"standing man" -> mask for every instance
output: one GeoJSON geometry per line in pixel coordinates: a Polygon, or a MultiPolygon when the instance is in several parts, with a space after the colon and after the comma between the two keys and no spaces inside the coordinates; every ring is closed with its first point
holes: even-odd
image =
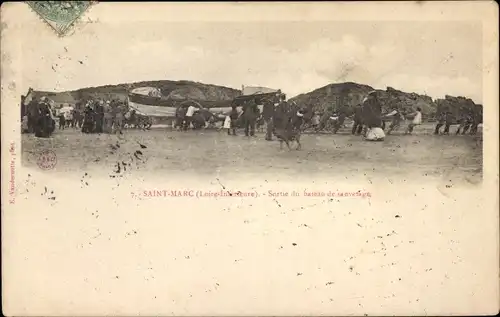
{"type": "Polygon", "coordinates": [[[441,127],[445,124],[446,120],[446,115],[445,111],[441,111],[443,112],[440,112],[437,118],[437,122],[438,121],[435,128],[434,135],[439,135],[439,131],[441,127]]]}
{"type": "Polygon", "coordinates": [[[245,136],[254,136],[255,134],[255,130],[256,120],[259,114],[259,110],[257,104],[261,101],[256,98],[254,101],[248,101],[243,107],[243,116],[245,124],[245,136]]]}
{"type": "Polygon", "coordinates": [[[237,105],[233,103],[231,112],[229,116],[230,116],[230,125],[232,132],[235,137],[236,134],[236,129],[237,121],[239,117],[239,114],[237,110],[237,105]]]}
{"type": "Polygon", "coordinates": [[[456,135],[460,134],[460,132],[462,129],[462,133],[461,134],[464,135],[470,127],[472,123],[472,116],[469,114],[467,109],[463,108],[462,109],[462,113],[458,128],[456,132],[456,135]]]}
{"type": "Polygon", "coordinates": [[[267,100],[264,102],[263,111],[263,118],[265,122],[266,126],[266,135],[265,140],[270,141],[272,141],[273,121],[274,112],[275,104],[271,100],[267,100]]]}
{"type": "Polygon", "coordinates": [[[78,119],[77,114],[77,108],[79,105],[79,103],[77,103],[71,111],[72,122],[71,120],[70,125],[70,127],[75,128],[77,127],[77,123],[78,119]]]}
{"type": "Polygon", "coordinates": [[[82,128],[83,124],[83,120],[84,116],[83,117],[81,106],[78,107],[80,108],[76,108],[74,109],[74,113],[73,115],[75,124],[75,128],[82,128]]]}
{"type": "Polygon", "coordinates": [[[86,105],[84,112],[84,118],[82,126],[82,132],[87,134],[93,132],[94,124],[94,115],[93,110],[91,107],[90,103],[86,105]]]}
{"type": "Polygon", "coordinates": [[[98,133],[102,133],[103,131],[104,111],[104,101],[100,100],[98,104],[96,105],[95,110],[95,132],[98,133]]]}
{"type": "Polygon", "coordinates": [[[73,119],[74,121],[73,113],[74,109],[72,106],[68,106],[68,107],[64,113],[65,119],[65,123],[68,128],[72,126],[74,126],[73,119]]]}
{"type": "Polygon", "coordinates": [[[482,106],[476,105],[475,108],[472,113],[472,123],[470,133],[470,135],[474,135],[477,133],[478,127],[479,124],[482,123],[482,106]]]}
{"type": "Polygon", "coordinates": [[[184,128],[184,122],[187,109],[183,107],[178,107],[176,110],[175,115],[175,119],[174,128],[176,128],[180,130],[183,130],[184,128]]]}
{"type": "Polygon", "coordinates": [[[338,113],[338,120],[336,120],[333,131],[334,134],[336,134],[340,128],[344,125],[345,119],[347,115],[347,112],[348,110],[346,105],[345,105],[343,106],[342,106],[338,113]]]}
{"type": "Polygon", "coordinates": [[[193,116],[195,111],[196,111],[196,107],[195,107],[192,105],[190,105],[187,109],[185,116],[184,123],[184,131],[187,131],[191,124],[193,120],[193,116]]]}
{"type": "Polygon", "coordinates": [[[38,121],[39,111],[39,102],[36,97],[37,96],[33,96],[32,100],[29,103],[27,109],[27,113],[28,119],[27,117],[28,125],[28,132],[30,133],[34,133],[38,121]]]}
{"type": "Polygon", "coordinates": [[[118,133],[123,134],[122,130],[124,117],[124,107],[121,101],[118,101],[114,110],[113,128],[114,130],[113,132],[115,133],[120,132],[118,133]]]}
{"type": "Polygon", "coordinates": [[[287,102],[286,101],[286,96],[285,94],[281,94],[279,103],[275,106],[273,120],[273,133],[276,128],[276,127],[281,128],[285,128],[286,124],[288,123],[289,115],[289,106],[287,102]]]}
{"type": "Polygon", "coordinates": [[[363,102],[362,107],[362,118],[364,126],[363,128],[363,135],[366,136],[367,130],[375,128],[380,128],[382,121],[381,116],[382,118],[382,108],[381,103],[377,96],[377,91],[371,91],[368,95],[363,102]]]}
{"type": "Polygon", "coordinates": [[[363,127],[363,109],[361,104],[358,104],[355,108],[354,118],[353,121],[354,121],[351,133],[352,133],[352,135],[358,134],[357,135],[361,134],[363,127]]]}
{"type": "MultiPolygon", "coordinates": [[[[59,129],[64,129],[66,126],[66,112],[61,111],[61,110],[63,107],[63,105],[60,105],[61,109],[55,111],[59,112],[58,113],[59,123],[59,129]]],[[[65,111],[67,110],[65,109],[64,109],[65,111]]]]}
{"type": "Polygon", "coordinates": [[[42,97],[38,109],[38,114],[36,123],[35,128],[35,136],[40,137],[46,138],[50,136],[52,129],[52,118],[49,104],[48,103],[47,97],[42,97]]]}
{"type": "MultiPolygon", "coordinates": [[[[108,133],[108,134],[112,132],[112,124],[113,118],[111,110],[111,104],[108,100],[104,106],[103,113],[104,111],[104,130],[103,128],[104,133],[108,133]]],[[[115,100],[113,100],[113,103],[115,103],[115,100]]]]}

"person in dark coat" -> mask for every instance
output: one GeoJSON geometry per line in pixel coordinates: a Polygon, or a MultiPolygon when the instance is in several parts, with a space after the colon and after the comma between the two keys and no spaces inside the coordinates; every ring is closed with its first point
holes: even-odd
{"type": "Polygon", "coordinates": [[[95,112],[95,133],[103,133],[104,115],[104,103],[103,101],[99,101],[95,106],[94,110],[95,112]]]}
{"type": "Polygon", "coordinates": [[[182,107],[178,107],[175,112],[175,115],[174,128],[179,129],[183,129],[183,125],[185,114],[187,110],[187,109],[182,107]]]}
{"type": "Polygon", "coordinates": [[[60,112],[58,116],[59,120],[59,129],[64,129],[66,126],[66,121],[65,114],[62,112],[60,112]]]}
{"type": "Polygon", "coordinates": [[[95,125],[94,118],[94,111],[91,107],[90,105],[87,105],[84,111],[84,119],[82,127],[82,132],[85,133],[93,133],[94,129],[94,123],[95,125]]]}
{"type": "Polygon", "coordinates": [[[257,105],[260,101],[256,99],[254,101],[250,101],[246,103],[243,107],[243,113],[242,115],[244,119],[245,125],[245,136],[254,136],[255,134],[255,129],[257,117],[259,116],[259,110],[257,105]]]}
{"type": "Polygon", "coordinates": [[[460,134],[461,131],[463,132],[461,134],[464,135],[468,130],[472,124],[472,115],[465,109],[461,110],[463,111],[459,124],[459,126],[456,132],[456,135],[460,134]]]}
{"type": "Polygon", "coordinates": [[[75,124],[75,128],[82,128],[83,124],[84,116],[80,108],[76,108],[78,109],[74,109],[73,117],[74,119],[75,124]]]}
{"type": "Polygon", "coordinates": [[[359,104],[355,107],[354,116],[354,121],[351,133],[354,135],[355,134],[359,135],[360,134],[361,134],[363,127],[363,109],[361,104],[359,104]]]}
{"type": "Polygon", "coordinates": [[[446,114],[443,110],[442,112],[440,112],[437,118],[437,123],[434,131],[434,135],[439,135],[440,129],[444,124],[445,126],[446,118],[446,114]]]}
{"type": "Polygon", "coordinates": [[[232,132],[232,135],[236,136],[236,131],[237,121],[239,117],[239,114],[237,110],[237,105],[233,103],[231,111],[229,115],[231,121],[230,122],[230,132],[232,132]]]}
{"type": "Polygon", "coordinates": [[[364,123],[368,128],[372,128],[381,127],[382,120],[381,119],[382,108],[380,103],[377,97],[376,92],[370,92],[367,98],[363,103],[363,119],[364,123]]]}
{"type": "Polygon", "coordinates": [[[346,105],[342,106],[338,112],[338,118],[334,126],[333,133],[336,134],[340,128],[344,125],[345,119],[347,116],[348,109],[346,105]]]}
{"type": "Polygon", "coordinates": [[[288,122],[289,120],[289,113],[290,107],[288,103],[286,101],[286,97],[283,93],[280,97],[280,99],[279,103],[275,106],[274,110],[273,121],[273,134],[278,126],[279,129],[280,128],[284,128],[288,122]]]}
{"type": "Polygon", "coordinates": [[[283,143],[285,143],[290,150],[290,142],[297,141],[297,151],[301,148],[300,138],[301,134],[302,126],[304,122],[304,116],[305,110],[297,107],[292,107],[285,115],[284,119],[280,121],[280,124],[275,126],[273,133],[277,138],[280,142],[280,149],[284,148],[283,147],[283,143]]]}
{"type": "Polygon", "coordinates": [[[470,135],[474,135],[477,133],[479,124],[482,123],[482,107],[477,105],[476,104],[476,108],[473,110],[472,117],[472,122],[470,130],[470,135]]]}
{"type": "Polygon", "coordinates": [[[77,127],[77,114],[76,114],[79,107],[80,107],[79,103],[76,103],[74,108],[71,111],[71,116],[72,120],[70,122],[70,127],[75,128],[77,127]]]}
{"type": "Polygon", "coordinates": [[[121,101],[118,101],[114,110],[112,110],[113,116],[113,133],[116,134],[123,134],[122,130],[124,126],[124,118],[128,108],[126,104],[121,101]]]}
{"type": "Polygon", "coordinates": [[[28,126],[28,132],[30,133],[34,133],[38,118],[39,114],[39,102],[35,96],[34,96],[30,102],[29,103],[27,108],[28,126]]]}
{"type": "Polygon", "coordinates": [[[35,136],[45,138],[49,138],[54,129],[53,124],[53,120],[51,115],[50,106],[47,101],[47,100],[44,96],[39,104],[37,118],[35,126],[35,136]]]}
{"type": "Polygon", "coordinates": [[[103,132],[108,134],[112,133],[112,129],[113,117],[111,110],[111,103],[112,102],[108,101],[104,104],[103,109],[104,114],[103,119],[103,132]]]}
{"type": "Polygon", "coordinates": [[[264,102],[263,111],[263,118],[265,122],[266,126],[266,135],[265,139],[272,142],[273,121],[275,104],[271,100],[267,100],[264,102]]]}

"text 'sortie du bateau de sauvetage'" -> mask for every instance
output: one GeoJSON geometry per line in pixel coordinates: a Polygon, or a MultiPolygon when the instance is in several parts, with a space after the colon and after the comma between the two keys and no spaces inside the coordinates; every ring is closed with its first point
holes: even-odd
{"type": "Polygon", "coordinates": [[[327,190],[323,191],[294,190],[290,191],[284,191],[268,190],[259,192],[257,191],[239,191],[222,189],[220,190],[207,190],[185,189],[149,189],[147,190],[142,190],[140,195],[143,197],[153,198],[154,197],[187,197],[200,198],[235,197],[248,197],[252,198],[265,197],[357,197],[362,198],[371,197],[371,193],[362,190],[354,191],[327,190]]]}

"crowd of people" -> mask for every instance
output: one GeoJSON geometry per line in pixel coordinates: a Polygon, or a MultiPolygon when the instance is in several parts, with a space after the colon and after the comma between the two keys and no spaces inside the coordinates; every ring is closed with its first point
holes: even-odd
{"type": "MultiPolygon", "coordinates": [[[[284,94],[279,95],[278,99],[272,98],[263,99],[257,98],[249,101],[243,105],[242,113],[238,114],[235,104],[225,120],[223,127],[227,129],[228,134],[235,135],[235,129],[241,120],[244,124],[246,136],[253,136],[255,132],[255,126],[261,118],[266,127],[266,140],[273,140],[273,135],[276,135],[276,129],[281,129],[291,135],[297,135],[297,133],[309,128],[317,132],[325,129],[330,123],[333,133],[337,133],[341,127],[345,125],[346,118],[353,117],[353,122],[352,134],[362,134],[369,140],[373,139],[382,140],[385,135],[380,132],[385,124],[383,118],[392,116],[395,118],[399,118],[397,110],[385,116],[381,114],[382,106],[378,101],[375,94],[370,93],[364,102],[355,108],[354,113],[350,113],[349,107],[345,106],[339,108],[337,112],[330,109],[322,113],[313,110],[313,105],[299,107],[295,102],[287,101],[284,94]],[[262,108],[262,113],[259,113],[259,108],[262,108]]],[[[421,110],[417,109],[412,122],[409,126],[407,133],[411,133],[416,125],[421,124],[422,119],[421,110]]]]}
{"type": "MultiPolygon", "coordinates": [[[[331,108],[323,112],[313,112],[309,126],[316,132],[321,131],[326,129],[332,131],[335,135],[341,127],[345,127],[345,120],[350,117],[353,122],[351,132],[354,135],[362,135],[366,136],[369,129],[382,135],[389,135],[393,132],[401,128],[404,123],[408,123],[405,130],[404,134],[412,134],[415,128],[423,123],[423,116],[421,107],[417,107],[415,111],[409,112],[397,106],[392,107],[388,113],[374,110],[383,108],[377,99],[376,94],[370,94],[363,104],[359,104],[351,111],[346,105],[337,110],[331,108]],[[375,115],[370,114],[375,111],[375,115]]],[[[482,123],[482,114],[464,107],[460,109],[458,118],[447,108],[438,112],[434,134],[437,135],[441,134],[446,135],[450,135],[450,127],[453,125],[459,125],[455,134],[460,134],[465,135],[469,130],[471,135],[476,134],[480,123],[482,123]],[[443,132],[440,128],[445,127],[443,132]]]]}
{"type": "Polygon", "coordinates": [[[236,135],[236,128],[243,128],[245,136],[254,136],[258,126],[266,125],[265,140],[272,141],[277,130],[285,130],[290,132],[301,131],[304,121],[304,116],[307,110],[299,107],[293,103],[287,102],[285,93],[274,96],[262,97],[258,97],[245,101],[241,106],[241,112],[238,111],[238,103],[233,103],[231,111],[226,115],[223,126],[227,131],[228,135],[236,135]]]}
{"type": "MultiPolygon", "coordinates": [[[[174,127],[186,131],[192,126],[195,129],[212,126],[218,121],[222,121],[222,128],[226,129],[228,135],[236,135],[238,129],[243,128],[245,136],[254,136],[258,127],[265,126],[265,139],[271,141],[277,130],[286,131],[290,135],[294,135],[309,128],[317,132],[327,129],[335,134],[344,126],[347,117],[353,120],[351,134],[364,136],[366,140],[381,141],[388,135],[400,128],[405,121],[410,120],[404,134],[412,134],[415,128],[422,124],[422,111],[419,107],[412,113],[405,112],[402,108],[395,106],[387,113],[382,113],[383,109],[382,103],[377,97],[376,91],[371,91],[363,101],[352,109],[346,105],[336,109],[330,108],[322,112],[314,111],[312,105],[300,106],[292,101],[286,101],[286,94],[267,94],[254,97],[249,97],[242,101],[234,101],[228,113],[217,115],[195,103],[177,108],[174,127]]],[[[121,133],[126,124],[138,126],[141,117],[124,102],[116,99],[111,100],[93,99],[86,102],[84,106],[77,104],[75,108],[62,106],[57,109],[52,109],[46,96],[37,101],[34,97],[28,107],[28,111],[23,121],[24,130],[40,137],[49,137],[55,129],[55,118],[59,120],[59,129],[78,128],[84,133],[121,133]]],[[[434,134],[449,134],[451,125],[459,124],[455,134],[477,133],[479,123],[482,122],[478,115],[466,109],[460,109],[461,117],[457,119],[446,109],[438,114],[434,134]],[[444,125],[444,132],[440,131],[444,125]]],[[[146,126],[151,126],[151,118],[145,117],[146,126]]]]}
{"type": "Polygon", "coordinates": [[[266,127],[266,135],[265,139],[271,141],[276,133],[277,129],[285,130],[291,132],[300,130],[303,124],[303,118],[305,111],[293,103],[287,102],[285,94],[267,94],[266,96],[248,97],[242,101],[234,100],[231,106],[231,110],[226,113],[213,113],[208,109],[204,109],[201,105],[194,103],[184,106],[179,106],[176,110],[174,128],[181,130],[186,131],[191,127],[194,129],[199,129],[205,127],[216,127],[216,122],[221,122],[221,128],[226,130],[228,135],[237,136],[237,129],[244,129],[244,136],[254,137],[257,130],[265,125],[266,127]]]}
{"type": "MultiPolygon", "coordinates": [[[[400,129],[406,123],[404,134],[411,135],[423,122],[422,108],[418,107],[412,111],[408,111],[401,107],[393,106],[389,111],[383,112],[383,104],[379,99],[376,91],[371,91],[363,101],[352,109],[346,105],[340,107],[336,109],[330,108],[323,111],[313,111],[313,105],[299,106],[293,102],[286,101],[285,95],[281,95],[278,101],[270,99],[263,100],[256,98],[243,105],[243,111],[239,115],[234,104],[232,111],[227,115],[223,126],[231,136],[236,134],[236,127],[240,127],[239,122],[243,119],[245,130],[245,135],[253,136],[255,129],[255,123],[261,120],[266,124],[266,140],[272,140],[275,127],[281,125],[285,117],[289,121],[284,124],[289,124],[295,129],[303,130],[310,129],[316,132],[328,130],[335,134],[345,125],[346,119],[350,118],[353,122],[351,131],[351,135],[361,135],[368,141],[382,141],[386,136],[400,129]],[[258,108],[263,108],[262,114],[258,112],[258,108]],[[297,126],[299,121],[301,125],[297,126]]],[[[447,108],[438,113],[434,134],[449,134],[451,125],[459,125],[455,133],[464,135],[468,132],[472,135],[477,133],[478,127],[482,120],[482,114],[463,107],[458,110],[460,114],[458,118],[447,108]],[[440,130],[444,125],[444,131],[440,130]]]]}
{"type": "Polygon", "coordinates": [[[438,121],[435,128],[434,134],[436,135],[441,134],[441,128],[444,126],[444,130],[442,134],[449,135],[450,131],[450,127],[454,122],[458,122],[458,127],[455,133],[457,135],[465,135],[469,131],[469,135],[474,135],[477,133],[479,124],[483,121],[479,114],[473,112],[463,108],[461,111],[461,116],[456,120],[452,112],[448,110],[441,111],[439,114],[437,119],[438,121]]]}
{"type": "Polygon", "coordinates": [[[83,113],[83,122],[81,129],[83,133],[122,133],[122,127],[123,129],[125,115],[128,111],[125,103],[115,99],[106,101],[102,100],[93,100],[86,103],[83,113]]]}
{"type": "Polygon", "coordinates": [[[55,130],[57,125],[60,130],[68,128],[80,129],[84,133],[122,133],[122,129],[126,126],[131,127],[136,127],[140,126],[148,129],[152,124],[151,120],[147,117],[137,114],[135,110],[129,108],[126,102],[115,99],[111,100],[93,99],[84,103],[77,103],[75,107],[71,106],[59,105],[59,107],[52,106],[48,98],[44,96],[39,100],[35,97],[30,101],[22,118],[22,129],[23,133],[33,133],[38,137],[48,138],[55,130]]]}

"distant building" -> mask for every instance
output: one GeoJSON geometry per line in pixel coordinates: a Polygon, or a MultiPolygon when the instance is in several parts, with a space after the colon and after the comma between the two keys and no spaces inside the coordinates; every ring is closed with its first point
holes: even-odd
{"type": "Polygon", "coordinates": [[[246,86],[242,85],[242,95],[249,95],[262,94],[269,93],[278,92],[281,90],[277,89],[274,89],[265,87],[251,86],[246,86]]]}

